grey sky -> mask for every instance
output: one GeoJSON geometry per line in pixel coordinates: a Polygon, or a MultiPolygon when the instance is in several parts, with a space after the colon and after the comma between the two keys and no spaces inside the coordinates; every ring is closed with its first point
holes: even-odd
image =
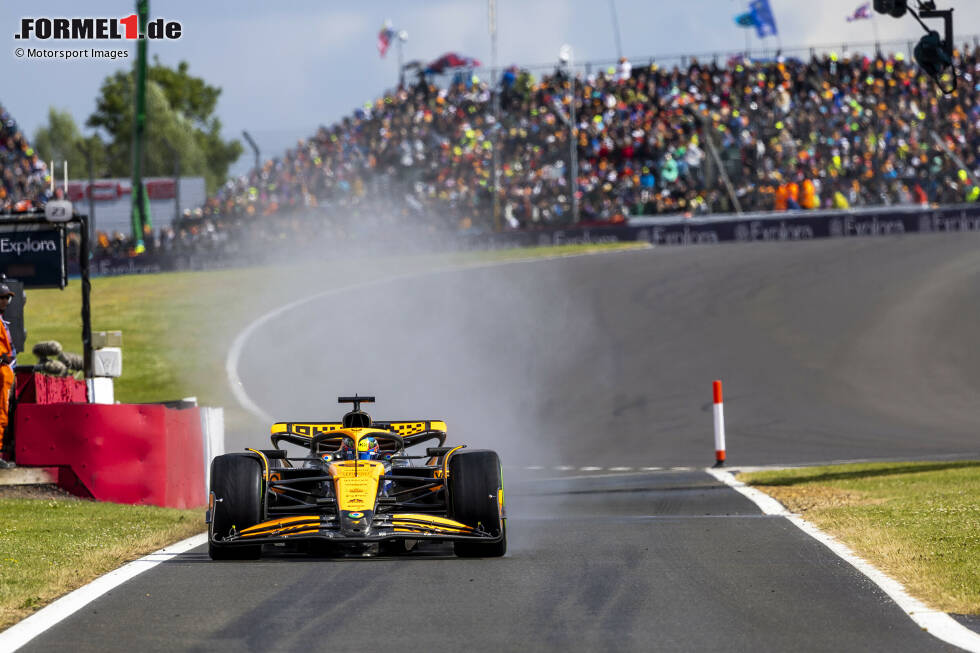
{"type": "MultiPolygon", "coordinates": [[[[397,77],[395,51],[382,60],[376,50],[376,35],[386,18],[409,33],[404,59],[430,60],[450,50],[473,56],[489,65],[490,55],[486,0],[376,1],[359,3],[304,0],[274,3],[256,0],[234,2],[151,0],[151,16],[180,20],[184,36],[176,42],[150,42],[150,53],[169,65],[187,59],[191,72],[224,89],[218,109],[227,137],[238,137],[247,128],[258,141],[264,157],[277,155],[322,124],[329,124],[393,85],[397,77]]],[[[7,44],[0,56],[0,79],[5,80],[0,100],[30,137],[53,105],[70,111],[81,126],[94,108],[94,100],[103,77],[134,61],[135,49],[125,41],[97,47],[130,47],[129,60],[44,61],[17,59],[13,51],[18,46],[84,48],[98,42],[15,41],[20,17],[122,17],[134,12],[135,1],[86,0],[84,13],[73,0],[5,0],[0,7],[0,41],[7,44]]],[[[559,47],[566,42],[574,46],[576,61],[609,60],[616,55],[609,4],[600,0],[498,0],[499,64],[544,64],[556,60],[559,47]]],[[[745,33],[734,25],[733,16],[744,10],[748,0],[691,0],[669,3],[658,0],[616,0],[624,53],[634,60],[673,53],[730,52],[743,48],[745,33]]],[[[784,47],[873,41],[872,21],[846,22],[846,18],[863,0],[825,0],[817,4],[798,0],[771,0],[784,47]]],[[[957,0],[939,0],[938,5],[955,7],[957,35],[980,33],[980,3],[957,0]]],[[[910,16],[900,20],[878,17],[875,22],[881,39],[916,39],[923,32],[910,16]]],[[[232,170],[243,172],[251,160],[249,153],[232,170]]]]}

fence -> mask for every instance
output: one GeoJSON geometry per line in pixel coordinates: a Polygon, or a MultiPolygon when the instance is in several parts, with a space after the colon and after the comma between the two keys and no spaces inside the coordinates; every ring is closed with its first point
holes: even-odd
{"type": "MultiPolygon", "coordinates": [[[[774,48],[764,47],[703,51],[699,53],[670,53],[632,57],[627,58],[634,67],[645,64],[687,67],[692,61],[713,61],[723,63],[732,57],[741,56],[752,58],[768,58],[777,56],[794,57],[801,59],[813,58],[819,54],[836,53],[843,57],[850,54],[891,53],[901,52],[907,57],[912,58],[916,40],[898,39],[881,41],[840,42],[801,46],[789,46],[774,48]]],[[[602,59],[575,63],[575,68],[587,74],[617,66],[618,61],[614,59],[602,59]]],[[[980,48],[980,33],[955,36],[955,44],[970,44],[975,49],[980,48]]],[[[557,57],[555,62],[519,66],[519,68],[534,71],[554,70],[558,66],[557,57]]]]}

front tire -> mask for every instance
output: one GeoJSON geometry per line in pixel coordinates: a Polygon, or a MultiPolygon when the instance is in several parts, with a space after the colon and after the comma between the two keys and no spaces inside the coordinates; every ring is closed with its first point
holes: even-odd
{"type": "Polygon", "coordinates": [[[449,518],[500,536],[499,540],[492,542],[483,542],[472,540],[454,542],[454,551],[458,557],[500,557],[506,553],[506,521],[503,517],[502,494],[502,476],[499,458],[495,452],[487,450],[458,451],[449,459],[449,518]]]}
{"type": "MultiPolygon", "coordinates": [[[[263,511],[263,483],[261,461],[248,454],[235,453],[217,456],[211,463],[211,492],[216,496],[211,518],[210,535],[226,538],[234,527],[237,532],[261,522],[263,511]]],[[[212,560],[235,560],[258,559],[261,555],[261,545],[224,545],[212,543],[209,537],[209,554],[212,560]]]]}

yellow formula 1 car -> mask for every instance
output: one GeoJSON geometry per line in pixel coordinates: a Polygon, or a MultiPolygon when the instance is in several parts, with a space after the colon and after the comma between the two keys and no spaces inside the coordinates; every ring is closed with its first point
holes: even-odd
{"type": "Polygon", "coordinates": [[[209,554],[212,559],[259,559],[264,545],[284,545],[319,555],[390,555],[410,552],[421,541],[451,541],[456,555],[463,557],[496,557],[506,554],[504,498],[499,457],[494,451],[445,446],[446,423],[434,420],[376,422],[359,407],[375,397],[339,397],[340,403],[354,403],[341,422],[275,423],[271,430],[272,450],[253,449],[216,457],[211,464],[209,503],[206,519],[209,526],[209,554]],[[437,446],[425,448],[425,455],[408,455],[405,449],[433,441],[437,446]],[[283,442],[304,447],[303,455],[291,455],[279,446],[283,442]]]}

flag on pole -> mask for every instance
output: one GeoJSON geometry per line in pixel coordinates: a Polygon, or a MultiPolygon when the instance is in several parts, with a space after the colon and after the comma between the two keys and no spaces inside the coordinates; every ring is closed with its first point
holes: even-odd
{"type": "Polygon", "coordinates": [[[756,27],[756,19],[755,14],[751,11],[749,11],[738,15],[734,19],[736,24],[741,27],[748,28],[756,27]]]}
{"type": "Polygon", "coordinates": [[[776,36],[778,32],[776,25],[774,16],[770,7],[769,0],[752,0],[749,4],[750,10],[754,15],[756,23],[755,25],[758,38],[764,38],[768,36],[776,36]]]}
{"type": "Polygon", "coordinates": [[[389,47],[396,34],[395,30],[393,28],[390,20],[384,23],[378,35],[377,46],[381,57],[384,58],[389,47]]]}
{"type": "Polygon", "coordinates": [[[870,3],[864,3],[857,8],[852,15],[847,16],[847,22],[865,19],[871,19],[872,17],[870,3]]]}

